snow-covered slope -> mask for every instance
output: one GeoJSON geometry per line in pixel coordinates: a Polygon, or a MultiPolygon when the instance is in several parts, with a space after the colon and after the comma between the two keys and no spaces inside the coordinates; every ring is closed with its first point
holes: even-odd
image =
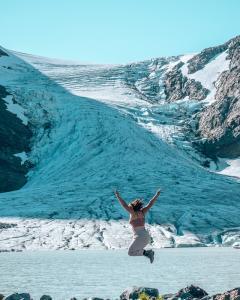
{"type": "Polygon", "coordinates": [[[240,184],[236,179],[210,172],[199,164],[202,158],[191,146],[184,135],[184,116],[191,116],[203,105],[195,101],[180,101],[176,103],[167,103],[160,88],[165,73],[171,69],[179,57],[154,60],[126,66],[87,65],[47,59],[30,55],[8,51],[9,56],[0,57],[0,85],[4,86],[22,108],[22,121],[29,123],[34,134],[30,153],[15,154],[34,166],[28,174],[28,182],[24,187],[16,191],[0,194],[0,244],[2,249],[71,248],[101,247],[108,248],[126,247],[131,237],[131,232],[126,220],[127,216],[114,198],[113,189],[118,188],[127,202],[139,196],[148,201],[158,187],[162,187],[162,194],[158,202],[149,214],[149,228],[153,237],[153,245],[157,247],[165,246],[202,245],[213,243],[231,244],[239,238],[239,198],[240,184]],[[147,84],[147,78],[155,78],[153,86],[147,84]],[[155,92],[159,101],[153,101],[155,92]],[[155,90],[156,81],[160,89],[155,90]]]}

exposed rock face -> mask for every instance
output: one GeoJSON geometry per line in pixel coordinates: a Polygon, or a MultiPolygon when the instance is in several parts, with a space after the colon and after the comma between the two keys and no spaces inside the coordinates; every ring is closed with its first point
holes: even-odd
{"type": "Polygon", "coordinates": [[[217,88],[215,96],[216,101],[212,105],[208,107],[200,114],[199,123],[199,133],[202,139],[204,138],[202,145],[204,152],[208,155],[217,155],[217,156],[234,158],[240,156],[240,35],[229,43],[228,51],[229,53],[227,58],[230,59],[230,63],[229,70],[222,73],[219,78],[217,84],[217,88]]]}
{"type": "MultiPolygon", "coordinates": [[[[231,48],[231,44],[236,42],[240,37],[238,36],[234,38],[221,45],[214,47],[210,47],[205,49],[198,54],[191,58],[188,62],[188,73],[190,74],[195,73],[195,72],[200,70],[216,56],[224,51],[231,48]]],[[[229,54],[231,51],[232,50],[229,50],[229,54]]]]}
{"type": "Polygon", "coordinates": [[[173,70],[167,73],[165,79],[165,84],[164,89],[165,87],[166,100],[169,101],[173,101],[181,99],[185,97],[185,95],[183,91],[184,86],[187,80],[188,79],[184,76],[183,76],[181,71],[180,68],[183,64],[180,63],[173,68],[173,70]]]}
{"type": "Polygon", "coordinates": [[[214,47],[210,47],[205,49],[198,54],[196,55],[188,61],[188,73],[190,74],[195,73],[195,72],[200,70],[201,69],[208,63],[217,55],[221,53],[227,49],[228,45],[228,43],[225,43],[225,44],[218,46],[214,47]]]}
{"type": "Polygon", "coordinates": [[[9,55],[0,48],[0,57],[3,56],[7,56],[9,55]]]}
{"type": "Polygon", "coordinates": [[[197,100],[201,100],[205,99],[209,92],[209,90],[203,87],[199,81],[195,81],[194,79],[188,79],[184,87],[185,96],[187,96],[190,98],[188,99],[197,100]]]}
{"type": "Polygon", "coordinates": [[[10,95],[3,86],[0,86],[0,192],[5,192],[13,190],[18,189],[26,183],[26,179],[25,175],[28,171],[28,167],[24,164],[21,164],[20,158],[14,156],[14,154],[23,152],[23,151],[27,152],[30,151],[30,140],[32,136],[32,133],[29,126],[24,125],[20,119],[14,114],[8,111],[5,101],[2,99],[9,95],[10,95]]]}
{"type": "Polygon", "coordinates": [[[180,69],[182,67],[183,63],[181,63],[183,62],[179,63],[174,67],[172,71],[168,72],[165,77],[164,86],[166,98],[166,100],[170,102],[182,99],[186,97],[188,95],[189,99],[196,100],[204,100],[209,92],[209,90],[203,87],[200,82],[196,81],[193,79],[188,79],[185,75],[184,77],[180,69]]]}
{"type": "MultiPolygon", "coordinates": [[[[178,100],[187,99],[200,101],[206,99],[210,91],[199,81],[185,74],[193,74],[202,69],[221,54],[226,51],[227,56],[226,59],[230,60],[229,69],[218,74],[214,82],[210,82],[216,89],[213,94],[215,101],[211,106],[205,107],[195,120],[196,127],[192,129],[197,138],[197,148],[206,155],[213,158],[217,156],[233,158],[239,157],[240,153],[239,129],[240,125],[240,106],[239,102],[240,84],[240,35],[219,46],[207,48],[187,61],[181,60],[181,57],[161,58],[129,65],[124,68],[124,79],[129,88],[137,93],[139,97],[147,101],[156,102],[160,101],[164,99],[168,102],[173,102],[178,100]],[[171,69],[171,63],[178,63],[171,69]]],[[[211,66],[209,70],[211,74],[211,66]]]]}

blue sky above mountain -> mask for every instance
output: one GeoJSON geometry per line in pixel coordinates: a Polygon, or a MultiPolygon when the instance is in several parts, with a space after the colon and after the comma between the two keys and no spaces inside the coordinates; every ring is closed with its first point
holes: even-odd
{"type": "Polygon", "coordinates": [[[236,0],[226,1],[208,0],[196,1],[186,0],[180,1],[176,0],[166,1],[153,0],[149,1],[125,0],[120,1],[106,0],[101,1],[95,0],[85,0],[51,1],[11,0],[1,2],[0,25],[1,45],[7,48],[29,53],[33,53],[49,57],[72,59],[86,62],[105,63],[122,63],[143,60],[148,58],[198,52],[204,48],[222,43],[239,34],[240,28],[239,12],[240,8],[240,2],[236,0]]]}

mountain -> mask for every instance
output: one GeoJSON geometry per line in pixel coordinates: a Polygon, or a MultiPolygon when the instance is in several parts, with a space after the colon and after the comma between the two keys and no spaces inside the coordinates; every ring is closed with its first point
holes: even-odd
{"type": "Polygon", "coordinates": [[[126,220],[127,215],[113,196],[113,189],[118,188],[127,202],[141,196],[147,202],[158,187],[162,187],[162,195],[148,216],[148,227],[153,238],[153,247],[205,246],[217,244],[230,245],[239,240],[240,236],[239,204],[240,178],[239,139],[239,36],[222,45],[206,49],[197,54],[154,59],[126,65],[91,65],[52,59],[1,49],[0,55],[0,116],[0,151],[1,159],[0,178],[1,182],[0,207],[0,237],[2,250],[11,249],[17,250],[47,248],[55,249],[108,248],[127,247],[131,237],[131,231],[126,220]]]}

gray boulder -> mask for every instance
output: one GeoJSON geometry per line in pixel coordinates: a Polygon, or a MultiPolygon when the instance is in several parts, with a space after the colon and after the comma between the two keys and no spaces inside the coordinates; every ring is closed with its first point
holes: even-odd
{"type": "Polygon", "coordinates": [[[105,300],[103,298],[93,297],[91,297],[87,299],[91,300],[105,300]]]}
{"type": "MultiPolygon", "coordinates": [[[[84,300],[105,300],[102,298],[94,297],[91,297],[87,298],[82,299],[84,300]]],[[[73,300],[75,299],[77,298],[73,298],[73,300]]]]}
{"type": "Polygon", "coordinates": [[[192,285],[190,285],[178,291],[171,299],[182,299],[186,300],[197,299],[201,299],[206,296],[208,295],[207,292],[200,288],[196,286],[192,285]]]}
{"type": "Polygon", "coordinates": [[[13,294],[8,296],[2,299],[5,300],[32,300],[32,297],[31,299],[30,294],[26,293],[15,293],[13,294]]]}
{"type": "Polygon", "coordinates": [[[151,297],[157,297],[159,296],[159,292],[158,289],[153,288],[141,287],[133,287],[131,288],[126,290],[120,295],[120,299],[122,300],[126,300],[133,299],[133,300],[138,299],[140,294],[143,293],[144,293],[151,297]]]}
{"type": "Polygon", "coordinates": [[[45,295],[41,296],[40,300],[52,300],[52,297],[48,295],[45,295]]]}
{"type": "Polygon", "coordinates": [[[240,288],[236,288],[234,289],[233,289],[229,291],[219,294],[213,295],[212,298],[214,300],[240,300],[240,288]]]}

